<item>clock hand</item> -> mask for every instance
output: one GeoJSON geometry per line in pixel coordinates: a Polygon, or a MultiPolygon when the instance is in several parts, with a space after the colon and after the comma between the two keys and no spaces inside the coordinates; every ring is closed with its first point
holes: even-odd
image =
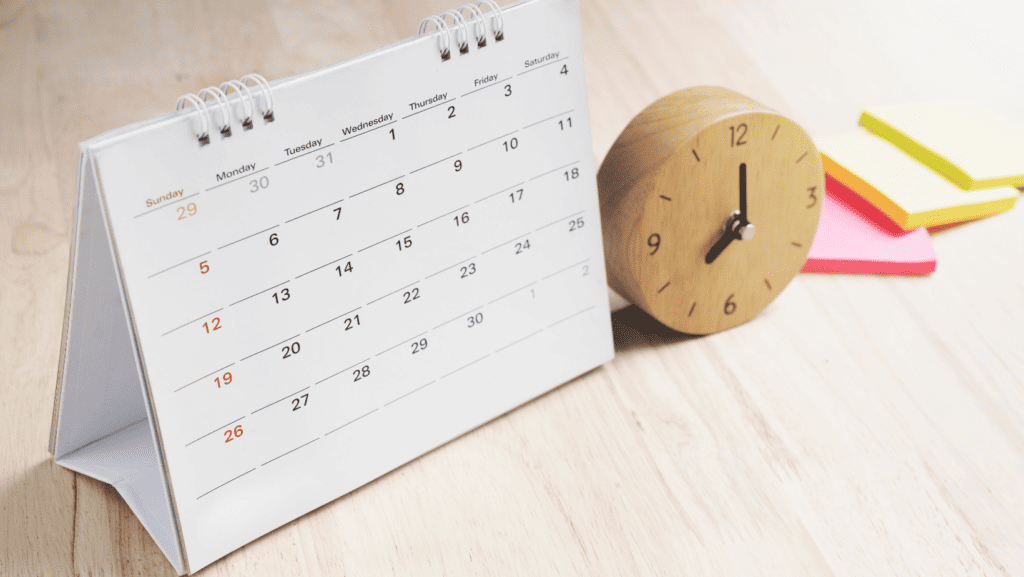
{"type": "Polygon", "coordinates": [[[713,245],[705,258],[705,262],[710,265],[725,249],[733,240],[738,240],[739,236],[732,230],[732,226],[735,221],[735,216],[730,219],[725,232],[721,238],[713,245]]]}
{"type": "Polygon", "coordinates": [[[740,227],[749,223],[747,216],[747,193],[746,164],[742,162],[739,166],[739,206],[740,204],[738,220],[740,221],[740,227]]]}

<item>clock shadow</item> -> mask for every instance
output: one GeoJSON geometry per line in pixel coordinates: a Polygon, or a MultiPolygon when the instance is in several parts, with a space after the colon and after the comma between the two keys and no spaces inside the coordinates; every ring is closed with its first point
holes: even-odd
{"type": "Polygon", "coordinates": [[[664,325],[637,306],[632,305],[611,314],[612,320],[613,336],[616,353],[620,353],[640,348],[645,348],[663,344],[672,344],[698,338],[702,335],[694,335],[678,332],[664,325]]]}

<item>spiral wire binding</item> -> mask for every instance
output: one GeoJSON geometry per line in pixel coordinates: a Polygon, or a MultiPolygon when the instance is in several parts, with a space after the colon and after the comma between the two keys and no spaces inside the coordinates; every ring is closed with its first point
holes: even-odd
{"type": "Polygon", "coordinates": [[[240,82],[247,87],[250,81],[256,83],[260,88],[266,102],[266,107],[260,111],[266,122],[273,122],[275,119],[273,109],[273,96],[269,84],[264,77],[256,73],[251,73],[241,78],[240,82]]]}
{"type": "Polygon", "coordinates": [[[213,96],[220,108],[220,119],[221,119],[219,131],[223,138],[230,137],[232,134],[230,123],[229,109],[227,99],[224,93],[218,87],[210,86],[199,91],[196,95],[202,98],[205,104],[207,95],[213,96]]]}
{"type": "MultiPolygon", "coordinates": [[[[192,106],[199,118],[201,128],[195,134],[201,147],[210,144],[210,125],[216,125],[223,139],[232,136],[231,122],[232,118],[229,94],[232,90],[237,93],[242,112],[241,123],[245,131],[253,129],[253,117],[257,109],[266,123],[275,122],[273,95],[269,82],[262,76],[256,73],[252,73],[235,80],[229,80],[218,86],[210,86],[201,90],[196,94],[190,93],[182,96],[176,101],[175,110],[182,110],[188,105],[192,106]],[[216,118],[212,108],[207,105],[208,97],[213,99],[219,114],[216,118]],[[254,88],[259,88],[259,95],[254,94],[254,88]]],[[[470,28],[479,49],[487,46],[487,18],[480,6],[486,4],[490,9],[490,29],[495,41],[501,41],[504,37],[504,26],[500,6],[493,0],[478,0],[455,9],[448,10],[439,15],[428,16],[420,24],[418,34],[423,35],[429,31],[437,36],[437,45],[442,61],[450,60],[453,29],[455,33],[455,41],[461,55],[469,52],[470,28]],[[452,18],[451,26],[447,25],[446,18],[452,18]],[[468,20],[463,15],[467,11],[471,14],[468,20]],[[427,30],[432,23],[433,29],[427,30]]]]}
{"type": "Polygon", "coordinates": [[[253,129],[253,117],[257,109],[266,123],[275,122],[273,94],[268,81],[259,74],[253,73],[236,80],[229,80],[218,86],[210,86],[199,91],[181,96],[176,103],[175,110],[182,110],[188,105],[192,106],[199,118],[201,129],[195,133],[201,147],[210,144],[210,126],[215,125],[224,139],[232,136],[232,108],[228,95],[231,90],[237,93],[242,112],[241,123],[245,131],[253,129]],[[259,88],[259,93],[255,94],[255,88],[259,88]]]}
{"type": "Polygon", "coordinates": [[[251,130],[253,126],[252,118],[255,107],[254,99],[249,87],[237,80],[228,80],[220,85],[220,89],[226,96],[231,89],[240,94],[240,101],[242,104],[244,115],[241,120],[242,125],[244,130],[251,130]]]}
{"type": "Polygon", "coordinates": [[[437,36],[438,50],[443,61],[449,60],[451,53],[451,30],[455,30],[455,41],[460,53],[465,54],[469,52],[469,46],[470,26],[476,40],[478,49],[486,46],[487,28],[487,19],[480,6],[485,3],[490,9],[491,31],[496,42],[504,39],[504,31],[503,20],[500,7],[494,0],[479,0],[474,3],[466,4],[456,9],[448,10],[438,15],[428,16],[421,21],[418,32],[419,36],[429,32],[437,36]],[[464,11],[469,11],[470,15],[468,20],[463,16],[464,11]],[[450,27],[446,21],[449,16],[452,20],[450,27]],[[429,24],[433,24],[433,30],[428,30],[429,24]]]}
{"type": "Polygon", "coordinates": [[[182,110],[188,102],[197,112],[200,118],[202,129],[196,133],[197,138],[201,147],[210,143],[209,133],[210,117],[209,111],[203,100],[196,95],[191,93],[181,96],[178,100],[175,107],[176,110],[182,110]]]}

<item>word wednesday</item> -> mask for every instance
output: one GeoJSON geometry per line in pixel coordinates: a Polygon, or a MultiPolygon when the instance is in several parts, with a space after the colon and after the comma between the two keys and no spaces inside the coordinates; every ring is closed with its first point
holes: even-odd
{"type": "Polygon", "coordinates": [[[361,122],[357,125],[346,127],[342,129],[342,134],[346,136],[350,134],[378,124],[389,122],[393,117],[393,113],[391,114],[383,114],[375,119],[361,122]]]}
{"type": "Polygon", "coordinates": [[[559,52],[553,52],[555,53],[550,53],[542,57],[530,60],[524,61],[524,67],[529,68],[543,63],[550,60],[554,60],[558,58],[559,52]]]}

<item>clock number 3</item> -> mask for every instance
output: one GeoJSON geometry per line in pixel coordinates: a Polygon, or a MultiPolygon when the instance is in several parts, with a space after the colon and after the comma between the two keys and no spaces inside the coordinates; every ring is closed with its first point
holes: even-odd
{"type": "Polygon", "coordinates": [[[816,190],[816,187],[808,187],[809,194],[810,204],[806,205],[807,209],[813,208],[817,202],[817,198],[815,194],[816,190]]]}
{"type": "Polygon", "coordinates": [[[744,139],[747,133],[747,125],[743,123],[737,126],[730,126],[730,131],[731,147],[740,146],[748,143],[744,139]]]}

